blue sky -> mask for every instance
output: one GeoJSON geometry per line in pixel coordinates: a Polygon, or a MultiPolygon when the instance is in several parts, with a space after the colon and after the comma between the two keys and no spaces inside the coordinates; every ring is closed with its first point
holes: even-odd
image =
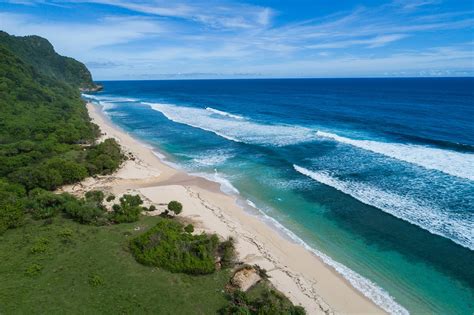
{"type": "Polygon", "coordinates": [[[61,1],[51,0],[2,0],[0,4],[0,29],[16,35],[36,34],[48,38],[59,53],[73,57],[86,63],[96,80],[119,79],[252,78],[275,77],[371,77],[400,76],[474,76],[474,2],[469,0],[441,0],[343,1],[315,0],[220,1],[180,0],[171,1],[82,0],[61,1]]]}

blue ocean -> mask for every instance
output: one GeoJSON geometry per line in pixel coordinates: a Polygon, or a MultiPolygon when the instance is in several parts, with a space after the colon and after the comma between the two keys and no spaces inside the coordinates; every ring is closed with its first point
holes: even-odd
{"type": "Polygon", "coordinates": [[[306,246],[338,271],[355,287],[385,309],[393,313],[436,314],[474,314],[474,78],[414,78],[388,79],[294,79],[147,81],[104,81],[104,92],[83,96],[101,107],[114,123],[160,152],[167,161],[189,172],[219,182],[224,192],[238,195],[243,206],[251,205],[258,209],[258,215],[293,240],[306,246]]]}

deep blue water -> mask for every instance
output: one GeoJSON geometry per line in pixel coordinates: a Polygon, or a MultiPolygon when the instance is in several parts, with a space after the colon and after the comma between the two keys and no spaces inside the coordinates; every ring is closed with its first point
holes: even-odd
{"type": "Polygon", "coordinates": [[[292,232],[294,238],[303,241],[325,259],[366,295],[379,301],[380,306],[395,313],[407,310],[414,313],[470,314],[474,312],[474,121],[474,78],[450,78],[418,79],[291,79],[258,80],[133,81],[104,82],[104,92],[87,97],[98,103],[115,123],[165,153],[168,160],[187,170],[220,182],[224,191],[239,194],[243,200],[255,205],[266,215],[275,219],[292,232]]]}

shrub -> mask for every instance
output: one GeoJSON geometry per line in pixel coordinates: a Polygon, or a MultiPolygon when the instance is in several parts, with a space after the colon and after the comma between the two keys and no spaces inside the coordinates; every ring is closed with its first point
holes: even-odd
{"type": "Polygon", "coordinates": [[[273,289],[267,284],[263,284],[260,291],[257,296],[252,296],[244,292],[237,290],[228,295],[228,304],[219,311],[219,313],[225,315],[229,314],[270,315],[303,315],[307,313],[302,306],[295,306],[281,293],[273,289]]]}
{"type": "Polygon", "coordinates": [[[111,195],[107,196],[106,200],[107,202],[111,202],[111,201],[115,200],[115,195],[111,195]]]}
{"type": "Polygon", "coordinates": [[[91,275],[89,278],[89,284],[94,287],[97,287],[103,285],[104,282],[101,276],[94,274],[96,275],[91,275]]]}
{"type": "Polygon", "coordinates": [[[120,150],[120,146],[115,139],[107,139],[104,141],[96,145],[92,146],[87,149],[86,160],[88,164],[88,169],[90,174],[110,174],[116,170],[120,165],[125,158],[120,150]]]}
{"type": "Polygon", "coordinates": [[[234,240],[231,236],[227,240],[219,244],[218,251],[218,253],[221,258],[221,265],[223,268],[227,268],[232,267],[235,263],[236,256],[235,251],[234,240]]]}
{"type": "Polygon", "coordinates": [[[219,242],[216,235],[205,235],[207,234],[194,235],[184,232],[182,224],[171,219],[161,219],[156,226],[143,234],[133,239],[130,244],[131,251],[138,262],[147,265],[160,267],[168,270],[172,272],[179,272],[191,274],[208,274],[215,271],[215,255],[219,242]]]}
{"type": "Polygon", "coordinates": [[[143,202],[139,195],[130,195],[126,194],[120,198],[120,205],[116,204],[112,206],[113,210],[112,218],[114,222],[119,223],[129,223],[138,221],[140,213],[144,209],[140,206],[143,202]]]}
{"type": "Polygon", "coordinates": [[[30,248],[30,252],[34,254],[38,253],[42,253],[46,251],[48,247],[49,240],[45,238],[41,238],[37,239],[33,246],[30,248]]]}
{"type": "Polygon", "coordinates": [[[69,228],[67,228],[67,227],[59,231],[58,236],[59,236],[64,239],[70,239],[73,235],[73,230],[69,228]]]}
{"type": "Polygon", "coordinates": [[[80,223],[85,224],[93,224],[100,225],[104,223],[105,219],[104,217],[106,212],[103,208],[99,207],[96,203],[88,201],[81,199],[82,200],[74,199],[69,199],[64,205],[64,211],[74,220],[80,223]]]}
{"type": "Polygon", "coordinates": [[[43,219],[50,218],[56,215],[63,209],[64,199],[62,195],[55,194],[51,192],[44,190],[40,188],[36,188],[31,190],[29,194],[29,198],[27,206],[28,209],[31,213],[34,219],[43,219]]]}
{"type": "Polygon", "coordinates": [[[7,182],[0,179],[0,234],[4,232],[7,228],[13,228],[19,226],[23,221],[24,216],[25,200],[26,195],[25,190],[21,185],[15,184],[11,184],[7,182]]]}
{"type": "Polygon", "coordinates": [[[115,204],[113,208],[112,220],[117,223],[128,223],[135,222],[139,220],[139,215],[141,212],[141,207],[132,207],[122,206],[115,204]]]}
{"type": "Polygon", "coordinates": [[[25,274],[29,276],[35,276],[40,274],[43,268],[40,264],[32,264],[25,270],[25,274]]]}
{"type": "Polygon", "coordinates": [[[193,233],[194,231],[194,226],[191,224],[189,224],[184,227],[184,231],[188,233],[193,233]]]}
{"type": "Polygon", "coordinates": [[[87,201],[91,201],[99,205],[101,205],[103,201],[104,197],[104,193],[102,191],[96,190],[92,190],[87,192],[86,191],[85,198],[87,201]]]}
{"type": "Polygon", "coordinates": [[[143,204],[143,202],[140,197],[139,195],[134,195],[124,194],[120,199],[121,206],[132,207],[136,207],[142,204],[143,204]]]}
{"type": "Polygon", "coordinates": [[[168,204],[168,210],[169,210],[175,213],[175,215],[177,215],[181,213],[183,208],[182,204],[180,202],[176,201],[170,201],[168,204]]]}
{"type": "Polygon", "coordinates": [[[157,208],[153,205],[151,205],[148,209],[148,211],[155,211],[156,209],[157,208]]]}

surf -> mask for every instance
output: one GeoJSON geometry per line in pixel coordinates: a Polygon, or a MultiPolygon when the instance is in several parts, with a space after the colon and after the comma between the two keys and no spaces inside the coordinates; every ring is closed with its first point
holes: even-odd
{"type": "Polygon", "coordinates": [[[331,187],[358,200],[363,203],[377,208],[398,218],[406,221],[432,233],[449,239],[460,245],[474,251],[474,222],[461,214],[452,213],[443,209],[439,209],[436,205],[431,205],[418,201],[362,183],[353,181],[345,181],[332,176],[325,172],[312,171],[297,165],[293,165],[294,169],[298,172],[320,183],[331,187]]]}
{"type": "Polygon", "coordinates": [[[409,144],[381,142],[372,140],[358,140],[345,137],[336,134],[317,130],[316,134],[318,137],[357,147],[361,149],[369,151],[412,164],[420,166],[426,169],[439,171],[449,175],[467,179],[474,181],[474,154],[464,153],[425,146],[409,144]]]}
{"type": "Polygon", "coordinates": [[[219,110],[209,107],[207,107],[206,110],[218,115],[219,115],[236,119],[241,120],[245,119],[244,117],[219,110]]]}
{"type": "Polygon", "coordinates": [[[215,115],[215,112],[200,108],[180,106],[170,104],[142,102],[155,110],[160,112],[167,118],[172,121],[211,132],[230,141],[252,144],[279,146],[285,146],[314,140],[314,131],[308,128],[297,126],[277,124],[264,124],[245,119],[238,119],[224,115],[215,115]]]}

